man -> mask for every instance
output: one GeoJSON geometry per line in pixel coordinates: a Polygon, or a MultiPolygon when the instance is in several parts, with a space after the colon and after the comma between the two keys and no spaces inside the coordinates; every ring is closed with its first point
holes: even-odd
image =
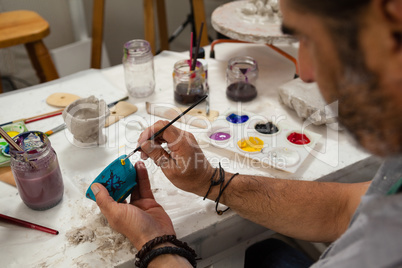
{"type": "MultiPolygon", "coordinates": [[[[310,241],[334,242],[315,265],[319,267],[402,267],[402,259],[402,159],[402,0],[280,0],[284,32],[295,35],[300,41],[299,58],[301,78],[307,82],[317,81],[324,97],[328,103],[339,100],[340,121],[356,138],[361,145],[373,154],[384,157],[385,161],[371,184],[369,182],[349,184],[279,180],[264,177],[240,175],[236,176],[221,195],[220,202],[230,207],[240,215],[273,230],[294,238],[310,241]]],[[[168,123],[160,121],[143,132],[139,140],[144,160],[149,157],[157,163],[170,181],[180,189],[204,196],[209,189],[210,179],[219,177],[198,148],[193,135],[170,126],[156,141],[146,141],[150,136],[168,123]],[[160,147],[161,142],[167,142],[170,154],[160,147]]],[[[109,196],[104,187],[95,184],[93,188],[99,207],[113,228],[127,236],[137,249],[141,249],[144,244],[155,237],[175,233],[170,219],[153,198],[146,172],[143,163],[136,163],[138,186],[133,193],[130,204],[117,204],[109,196]]],[[[183,257],[173,254],[165,254],[155,258],[149,263],[149,267],[190,267],[190,263],[183,257]]],[[[212,187],[207,198],[215,200],[219,194],[219,187],[212,187]]],[[[234,174],[225,173],[225,185],[234,174]]],[[[156,247],[170,245],[166,243],[156,247]]]]}

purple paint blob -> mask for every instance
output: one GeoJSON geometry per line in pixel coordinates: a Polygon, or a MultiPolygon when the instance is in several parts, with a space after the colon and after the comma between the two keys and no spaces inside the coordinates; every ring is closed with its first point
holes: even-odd
{"type": "Polygon", "coordinates": [[[210,139],[216,140],[219,141],[227,140],[232,136],[228,133],[222,132],[217,132],[210,135],[210,139]]]}
{"type": "Polygon", "coordinates": [[[242,116],[233,113],[228,116],[227,116],[226,120],[232,123],[236,124],[240,124],[245,122],[248,121],[249,117],[246,115],[240,115],[242,116]]]}

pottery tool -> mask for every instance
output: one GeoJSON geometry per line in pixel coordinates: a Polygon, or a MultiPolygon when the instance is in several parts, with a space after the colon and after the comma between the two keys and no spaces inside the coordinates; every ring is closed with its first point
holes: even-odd
{"type": "Polygon", "coordinates": [[[128,100],[130,98],[127,96],[125,97],[124,97],[116,101],[112,102],[107,105],[109,109],[110,108],[114,106],[118,103],[122,101],[128,100]]]}
{"type": "Polygon", "coordinates": [[[51,94],[46,100],[46,103],[49,105],[62,108],[63,107],[67,107],[69,104],[78,99],[82,97],[73,94],[67,93],[53,93],[55,94],[51,94]]]}
{"type": "MultiPolygon", "coordinates": [[[[208,96],[209,95],[205,95],[199,100],[188,108],[178,116],[170,122],[164,127],[158,131],[147,140],[153,140],[165,130],[174,123],[191,110],[200,103],[205,100],[208,96]]],[[[140,150],[141,148],[141,146],[139,146],[127,156],[123,159],[122,160],[121,162],[124,166],[125,162],[124,161],[136,152],[140,150]]]]}
{"type": "Polygon", "coordinates": [[[66,128],[66,124],[64,123],[50,130],[45,132],[46,135],[49,136],[62,130],[66,128]]]}
{"type": "Polygon", "coordinates": [[[114,106],[110,109],[110,116],[106,119],[105,126],[106,127],[107,127],[117,122],[121,119],[136,112],[138,110],[137,106],[134,105],[130,103],[124,101],[120,101],[114,106]]]}
{"type": "MultiPolygon", "coordinates": [[[[206,128],[211,124],[208,122],[213,122],[219,116],[219,112],[215,110],[211,110],[208,116],[205,110],[197,109],[193,109],[184,116],[178,120],[179,122],[201,128],[206,128]]],[[[170,105],[162,104],[158,104],[146,102],[146,109],[147,113],[153,115],[172,120],[181,113],[185,111],[185,108],[180,108],[170,105]]],[[[208,101],[208,98],[205,100],[208,101]]]]}
{"type": "Polygon", "coordinates": [[[24,122],[25,124],[37,121],[48,118],[56,116],[61,114],[64,109],[60,109],[58,110],[43,114],[27,118],[24,118],[12,121],[6,123],[0,124],[0,127],[6,125],[18,122],[24,122]]]}
{"type": "Polygon", "coordinates": [[[45,227],[40,225],[25,221],[19,219],[4,215],[5,214],[0,214],[0,221],[6,222],[12,224],[28,228],[33,229],[51,234],[56,235],[60,233],[56,230],[45,227]]]}

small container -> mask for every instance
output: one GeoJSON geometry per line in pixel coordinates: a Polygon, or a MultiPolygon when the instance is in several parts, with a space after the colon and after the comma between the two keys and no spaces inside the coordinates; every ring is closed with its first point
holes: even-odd
{"type": "Polygon", "coordinates": [[[174,98],[178,103],[183,104],[192,104],[196,102],[200,99],[206,95],[207,89],[205,77],[205,72],[201,62],[197,61],[196,66],[194,71],[190,71],[190,60],[181,60],[176,62],[173,68],[173,76],[174,98]]]}
{"type": "Polygon", "coordinates": [[[93,96],[89,96],[91,97],[78,99],[67,106],[63,111],[62,116],[68,129],[73,135],[73,141],[76,146],[83,147],[94,147],[105,144],[107,140],[107,138],[103,131],[106,120],[110,114],[110,112],[104,100],[100,99],[100,100],[93,96]]]}
{"type": "Polygon", "coordinates": [[[176,62],[174,66],[173,76],[174,92],[174,97],[177,102],[181,104],[193,104],[206,95],[207,89],[206,81],[205,76],[205,72],[203,66],[201,62],[197,61],[195,70],[190,72],[190,60],[181,60],[176,62]]]}
{"type": "Polygon", "coordinates": [[[19,134],[13,139],[26,151],[20,151],[10,148],[11,162],[11,167],[17,186],[20,197],[27,206],[35,210],[45,210],[54,207],[61,201],[64,191],[64,185],[56,153],[52,147],[50,141],[44,133],[36,131],[31,131],[19,134]],[[27,140],[28,136],[33,137],[38,141],[27,140]],[[39,142],[40,146],[33,146],[33,142],[39,142]]]}
{"type": "Polygon", "coordinates": [[[124,52],[123,60],[122,60],[124,68],[126,88],[130,96],[138,98],[146,97],[150,95],[154,92],[155,85],[153,56],[150,45],[147,41],[138,39],[136,40],[132,40],[125,43],[123,52],[124,52]]]}
{"type": "Polygon", "coordinates": [[[245,102],[253,100],[257,95],[256,83],[258,76],[258,65],[256,61],[250,57],[244,56],[242,57],[236,57],[229,60],[226,73],[227,75],[227,87],[226,94],[229,99],[235,101],[245,102]]]}

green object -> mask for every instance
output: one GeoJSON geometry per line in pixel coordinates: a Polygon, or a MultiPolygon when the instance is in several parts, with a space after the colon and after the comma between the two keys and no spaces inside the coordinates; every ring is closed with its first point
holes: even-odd
{"type": "MultiPolygon", "coordinates": [[[[10,164],[10,157],[8,153],[7,152],[6,153],[8,144],[7,143],[1,136],[0,139],[0,167],[9,166],[10,164]]],[[[18,122],[14,123],[2,126],[3,130],[7,132],[14,131],[20,133],[27,132],[28,130],[23,122],[18,122]]]]}
{"type": "Polygon", "coordinates": [[[394,184],[388,192],[387,195],[391,195],[399,193],[397,192],[402,192],[402,178],[400,178],[398,182],[394,184]]]}

